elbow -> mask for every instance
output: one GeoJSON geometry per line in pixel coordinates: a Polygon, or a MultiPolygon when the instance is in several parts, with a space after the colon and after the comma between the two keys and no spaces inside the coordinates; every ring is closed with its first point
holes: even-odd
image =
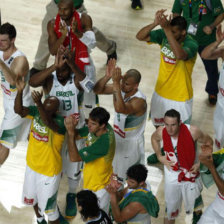
{"type": "Polygon", "coordinates": [[[36,88],[34,87],[38,87],[37,83],[34,82],[36,81],[33,81],[32,77],[29,81],[29,84],[30,86],[36,88]]]}
{"type": "Polygon", "coordinates": [[[120,216],[118,217],[114,217],[114,220],[118,223],[122,223],[126,221],[128,221],[124,219],[124,218],[120,216]]]}
{"type": "Polygon", "coordinates": [[[138,33],[136,35],[136,39],[140,41],[144,41],[146,39],[144,38],[138,33]]]}

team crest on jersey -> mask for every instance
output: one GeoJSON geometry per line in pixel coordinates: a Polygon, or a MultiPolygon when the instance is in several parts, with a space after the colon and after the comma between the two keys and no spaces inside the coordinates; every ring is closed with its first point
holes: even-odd
{"type": "Polygon", "coordinates": [[[162,45],[161,51],[163,54],[163,58],[164,62],[171,64],[175,64],[176,63],[176,59],[174,54],[173,52],[168,46],[164,45],[163,47],[162,45]]]}

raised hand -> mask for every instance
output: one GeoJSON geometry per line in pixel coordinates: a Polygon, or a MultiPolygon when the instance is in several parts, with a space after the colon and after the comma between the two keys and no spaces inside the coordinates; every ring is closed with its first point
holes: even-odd
{"type": "Polygon", "coordinates": [[[74,135],[75,133],[75,127],[77,126],[78,122],[78,120],[72,116],[69,116],[65,118],[64,123],[66,128],[69,135],[74,135]]]}
{"type": "Polygon", "coordinates": [[[212,32],[212,28],[209,26],[204,26],[203,28],[203,32],[208,35],[210,35],[212,32]]]}
{"type": "Polygon", "coordinates": [[[111,78],[113,74],[116,64],[116,59],[111,58],[108,62],[106,69],[106,76],[109,78],[111,78]]]}
{"type": "Polygon", "coordinates": [[[65,21],[61,20],[59,27],[60,32],[61,32],[63,37],[65,37],[67,35],[68,31],[67,25],[66,25],[65,21]]]}
{"type": "Polygon", "coordinates": [[[61,45],[58,49],[57,53],[55,57],[55,61],[54,65],[56,69],[61,68],[64,64],[66,62],[66,58],[64,57],[64,53],[66,49],[65,47],[61,45]]]}
{"type": "Polygon", "coordinates": [[[112,77],[113,83],[120,83],[120,81],[122,78],[121,68],[120,67],[116,67],[113,71],[112,77]]]}
{"type": "Polygon", "coordinates": [[[42,104],[41,100],[43,95],[43,91],[41,91],[41,93],[37,91],[33,91],[32,93],[32,97],[37,106],[42,104]]]}
{"type": "Polygon", "coordinates": [[[25,78],[20,76],[16,76],[16,87],[18,92],[20,92],[24,90],[26,83],[25,82],[25,78]]]}
{"type": "Polygon", "coordinates": [[[156,12],[154,21],[155,25],[159,25],[159,21],[162,16],[163,16],[165,11],[166,11],[166,9],[163,9],[159,10],[156,12]]]}

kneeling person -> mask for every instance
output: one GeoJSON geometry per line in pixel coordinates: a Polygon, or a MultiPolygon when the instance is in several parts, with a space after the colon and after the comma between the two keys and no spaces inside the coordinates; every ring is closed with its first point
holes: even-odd
{"type": "Polygon", "coordinates": [[[151,224],[150,216],[158,217],[159,209],[159,205],[156,198],[151,192],[149,183],[146,183],[147,174],[148,172],[145,166],[141,164],[137,164],[130,167],[127,171],[127,182],[128,186],[123,190],[121,192],[117,192],[115,188],[111,185],[107,185],[107,189],[110,194],[111,202],[112,214],[116,222],[120,222],[140,224],[151,224]],[[119,201],[120,198],[120,203],[119,201]]]}

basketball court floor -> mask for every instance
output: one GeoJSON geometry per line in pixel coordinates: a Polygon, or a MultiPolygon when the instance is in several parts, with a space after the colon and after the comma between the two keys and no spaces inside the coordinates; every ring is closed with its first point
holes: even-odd
{"type": "MultiPolygon", "coordinates": [[[[107,37],[117,42],[118,66],[121,67],[123,73],[131,68],[138,69],[142,75],[142,80],[139,88],[147,96],[148,110],[149,112],[150,101],[157,77],[160,58],[160,49],[158,45],[148,45],[137,40],[135,36],[139,29],[148,24],[153,22],[154,16],[157,10],[162,9],[167,9],[167,15],[171,12],[173,0],[144,0],[144,9],[140,11],[135,11],[130,8],[131,3],[130,0],[85,0],[85,5],[93,21],[94,26],[98,27],[107,37]]],[[[24,206],[21,202],[22,188],[26,161],[25,161],[27,142],[19,144],[17,148],[12,150],[8,159],[0,169],[0,224],[29,224],[36,223],[33,208],[24,206]]],[[[31,68],[32,66],[38,43],[41,32],[41,22],[45,12],[45,7],[50,0],[37,0],[33,1],[25,0],[0,0],[2,23],[9,22],[15,25],[17,32],[16,46],[26,54],[31,68]]],[[[214,107],[210,107],[207,102],[207,95],[204,90],[206,79],[206,74],[199,56],[198,58],[193,73],[194,100],[193,109],[193,117],[192,124],[196,125],[213,137],[213,119],[214,107]]],[[[152,185],[152,189],[158,200],[160,205],[160,209],[159,218],[151,220],[153,224],[162,224],[164,213],[164,193],[163,170],[162,166],[147,166],[149,172],[148,179],[152,185]]],[[[97,79],[101,77],[105,74],[106,54],[95,48],[91,54],[95,64],[97,73],[97,79]]],[[[155,130],[150,120],[147,122],[145,134],[145,144],[146,156],[152,153],[152,149],[150,140],[152,132],[155,130]]],[[[64,214],[65,198],[67,191],[67,179],[63,177],[60,187],[58,201],[62,214],[64,214]]],[[[112,101],[112,96],[100,96],[100,105],[104,107],[110,112],[111,117],[110,123],[112,123],[114,111],[112,101]]],[[[216,187],[214,186],[209,189],[203,189],[203,197],[206,208],[215,197],[216,187]]],[[[187,216],[182,212],[176,223],[178,224],[191,223],[191,215],[187,216]]],[[[69,222],[73,224],[83,223],[79,215],[69,222]]],[[[2,105],[2,93],[0,93],[0,121],[4,113],[2,105]]],[[[49,61],[50,66],[54,61],[53,56],[49,61]]]]}

